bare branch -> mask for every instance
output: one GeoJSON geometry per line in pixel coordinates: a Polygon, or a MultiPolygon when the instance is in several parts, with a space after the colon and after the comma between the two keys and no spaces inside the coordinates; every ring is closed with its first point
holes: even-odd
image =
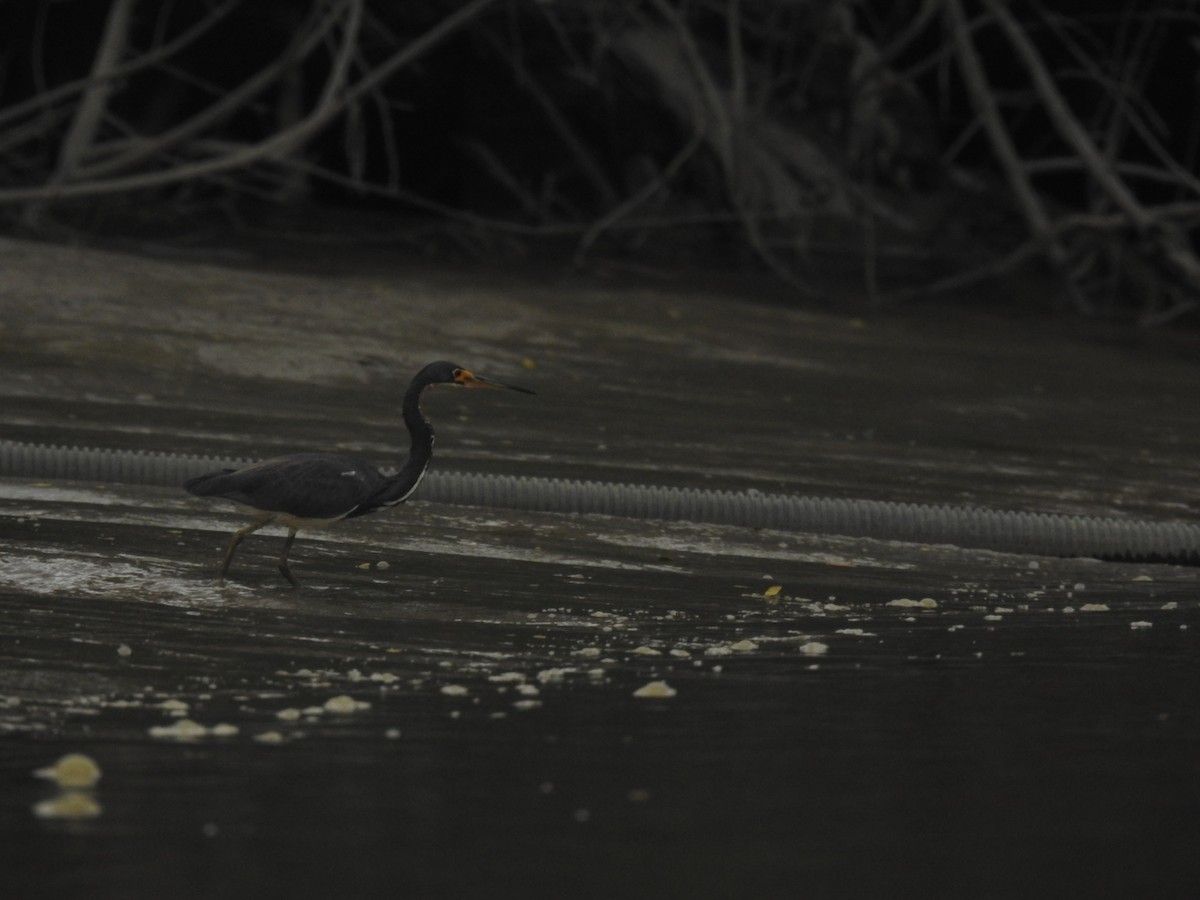
{"type": "Polygon", "coordinates": [[[155,136],[153,140],[144,141],[124,154],[117,154],[82,168],[77,174],[77,181],[97,181],[111,174],[129,170],[137,164],[178,146],[232,115],[252,98],[265,91],[290,68],[305,58],[319,45],[335,26],[345,7],[345,2],[334,7],[312,30],[304,32],[303,40],[235,89],[224,94],[206,109],[192,116],[175,127],[155,136]]]}
{"type": "MultiPolygon", "coordinates": [[[[106,80],[110,81],[125,77],[143,68],[148,68],[173,55],[199,38],[228,14],[242,0],[228,0],[222,5],[209,12],[204,19],[172,40],[140,55],[135,59],[115,66],[107,72],[106,80]]],[[[4,128],[11,122],[40,110],[44,110],[61,101],[86,91],[94,85],[94,74],[53,88],[45,87],[29,99],[0,110],[0,129],[4,128]]]]}
{"type": "MultiPolygon", "coordinates": [[[[1031,77],[1039,98],[1059,133],[1082,160],[1089,174],[1106,192],[1114,203],[1123,210],[1136,227],[1144,228],[1147,223],[1145,212],[1129,190],[1113,173],[1107,161],[1074,116],[1033,44],[1021,29],[1006,5],[995,0],[985,0],[985,4],[1008,39],[1031,77]]],[[[951,0],[951,5],[958,6],[957,0],[951,0]]]]}
{"type": "Polygon", "coordinates": [[[497,0],[474,0],[448,16],[420,37],[410,43],[336,98],[331,94],[302,120],[262,141],[211,159],[175,167],[169,170],[87,182],[30,188],[0,190],[0,203],[19,203],[42,200],[51,201],[160,187],[247,166],[264,159],[276,158],[314,135],[340,113],[344,106],[365,96],[402,67],[411,63],[454,32],[467,24],[497,0]]]}
{"type": "Polygon", "coordinates": [[[51,184],[63,182],[70,179],[93,144],[112,93],[113,83],[111,75],[125,51],[135,0],[113,0],[93,65],[89,87],[85,92],[63,143],[56,172],[51,180],[51,184]]]}
{"type": "Polygon", "coordinates": [[[703,132],[696,132],[688,142],[656,178],[650,180],[640,189],[618,206],[592,224],[584,234],[580,241],[575,254],[576,263],[580,261],[599,236],[663,189],[679,170],[703,143],[704,136],[703,132]]]}

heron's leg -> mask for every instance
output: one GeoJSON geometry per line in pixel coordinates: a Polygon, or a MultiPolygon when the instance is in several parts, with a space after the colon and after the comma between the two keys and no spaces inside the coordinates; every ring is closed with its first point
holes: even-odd
{"type": "Polygon", "coordinates": [[[245,536],[263,527],[271,522],[273,517],[266,517],[251,524],[235,532],[225,554],[220,571],[219,582],[223,584],[237,547],[245,536]]]}
{"type": "Polygon", "coordinates": [[[291,584],[295,588],[299,587],[298,583],[291,573],[288,564],[288,556],[292,545],[296,536],[297,528],[291,527],[285,540],[282,552],[278,562],[278,568],[280,572],[291,584]]]}

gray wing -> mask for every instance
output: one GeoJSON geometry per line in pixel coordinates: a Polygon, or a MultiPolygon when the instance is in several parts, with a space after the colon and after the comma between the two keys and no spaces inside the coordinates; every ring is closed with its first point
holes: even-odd
{"type": "Polygon", "coordinates": [[[219,497],[241,503],[262,511],[286,513],[299,518],[330,519],[347,515],[372,498],[382,487],[384,478],[375,467],[365,460],[351,456],[328,454],[296,454],[261,461],[236,470],[221,470],[196,477],[184,483],[184,488],[197,496],[219,497]]]}

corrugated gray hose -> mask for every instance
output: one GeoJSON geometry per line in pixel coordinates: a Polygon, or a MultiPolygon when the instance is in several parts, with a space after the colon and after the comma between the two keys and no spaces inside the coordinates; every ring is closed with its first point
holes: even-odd
{"type": "MultiPolygon", "coordinates": [[[[865,500],[772,495],[756,491],[730,492],[540,478],[440,472],[427,475],[415,496],[431,502],[561,513],[599,514],[650,519],[676,520],[967,547],[1037,555],[1200,564],[1200,526],[1182,522],[1158,522],[865,500]]],[[[186,478],[214,469],[239,467],[249,460],[0,442],[0,476],[126,483],[178,487],[186,478]]]]}

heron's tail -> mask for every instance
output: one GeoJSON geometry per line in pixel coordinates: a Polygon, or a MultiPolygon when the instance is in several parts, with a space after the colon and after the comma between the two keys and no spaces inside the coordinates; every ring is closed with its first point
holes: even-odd
{"type": "Polygon", "coordinates": [[[223,492],[223,486],[220,482],[221,478],[236,471],[235,469],[226,468],[210,472],[190,478],[183,482],[183,488],[190,493],[197,496],[211,496],[223,492]]]}

